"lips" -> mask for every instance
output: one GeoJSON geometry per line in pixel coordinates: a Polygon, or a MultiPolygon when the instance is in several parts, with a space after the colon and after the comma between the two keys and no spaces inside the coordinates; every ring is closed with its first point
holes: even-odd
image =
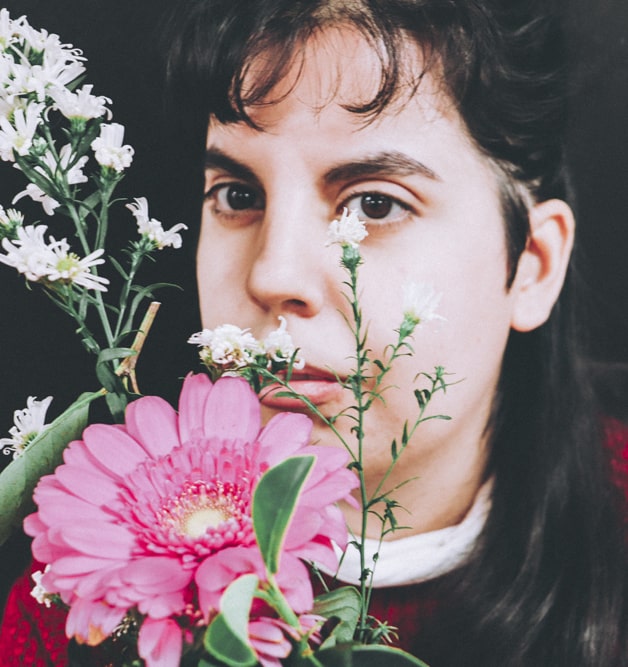
{"type": "MultiPolygon", "coordinates": [[[[339,399],[343,393],[343,388],[332,374],[312,367],[306,367],[302,370],[293,372],[289,383],[292,390],[308,399],[313,404],[317,406],[339,399]]],[[[262,403],[269,407],[281,409],[294,409],[303,408],[304,404],[300,399],[276,395],[285,390],[280,384],[272,384],[262,392],[262,403]]]]}

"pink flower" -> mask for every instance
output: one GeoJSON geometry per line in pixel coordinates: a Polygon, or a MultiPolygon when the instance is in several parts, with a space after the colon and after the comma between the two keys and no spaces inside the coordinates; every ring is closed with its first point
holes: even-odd
{"type": "MultiPolygon", "coordinates": [[[[185,620],[190,604],[198,601],[206,622],[217,612],[222,591],[239,575],[254,572],[263,580],[265,575],[261,555],[255,541],[251,516],[251,501],[258,480],[267,469],[293,455],[316,455],[316,463],[307,479],[286,537],[276,581],[297,614],[310,609],[313,596],[306,568],[300,559],[313,560],[334,568],[337,562],[331,541],[345,547],[347,535],[343,518],[333,503],[348,496],[358,481],[345,467],[348,457],[343,450],[310,446],[311,420],[298,413],[279,413],[261,430],[259,399],[241,378],[223,378],[213,385],[205,375],[189,375],[183,384],[178,413],[159,397],[143,397],[127,406],[125,426],[91,425],[84,431],[83,440],[71,443],[55,473],[41,479],[34,494],[39,510],[25,519],[25,531],[34,538],[32,549],[36,559],[51,566],[41,582],[47,590],[57,592],[70,608],[65,633],[95,644],[108,635],[133,607],[146,617],[140,629],[138,647],[148,667],[178,666],[183,634],[175,620],[185,620]]],[[[260,626],[252,625],[251,643],[255,647],[260,626]]],[[[252,623],[266,623],[263,616],[252,614],[252,623]]],[[[281,644],[271,640],[273,651],[281,644]]]]}

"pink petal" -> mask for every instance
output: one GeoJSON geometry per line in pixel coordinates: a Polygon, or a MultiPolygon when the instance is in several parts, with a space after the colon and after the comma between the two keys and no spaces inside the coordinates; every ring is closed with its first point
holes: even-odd
{"type": "Polygon", "coordinates": [[[89,451],[103,468],[117,476],[123,476],[133,471],[138,465],[147,460],[147,455],[143,448],[130,436],[120,429],[110,425],[94,424],[86,428],[83,434],[84,443],[89,451]]]}
{"type": "Polygon", "coordinates": [[[220,597],[229,584],[242,574],[255,573],[261,578],[265,577],[262,559],[256,547],[230,547],[217,552],[205,559],[198,568],[195,575],[195,580],[198,585],[200,610],[206,617],[210,610],[214,610],[219,608],[220,597]]]}
{"type": "Polygon", "coordinates": [[[85,555],[67,554],[66,556],[57,558],[52,565],[51,570],[55,575],[65,576],[74,576],[86,574],[112,566],[111,559],[85,555]]]}
{"type": "Polygon", "coordinates": [[[264,446],[264,455],[270,466],[273,466],[282,460],[290,456],[309,443],[312,429],[312,422],[310,418],[299,413],[281,413],[274,416],[268,423],[259,436],[259,442],[264,446]]]}
{"type": "Polygon", "coordinates": [[[153,459],[168,454],[174,447],[179,445],[178,424],[177,414],[167,401],[157,396],[147,396],[130,403],[125,414],[125,421],[129,434],[141,444],[153,459]]]}
{"type": "Polygon", "coordinates": [[[262,617],[250,622],[248,626],[249,640],[256,652],[259,660],[264,667],[277,666],[281,664],[279,658],[286,658],[290,653],[292,649],[292,645],[273,619],[262,617]]]}
{"type": "Polygon", "coordinates": [[[259,434],[261,415],[260,403],[256,395],[244,379],[231,377],[223,377],[216,382],[206,404],[203,422],[205,436],[231,440],[241,439],[245,442],[254,442],[259,434]]]}
{"type": "Polygon", "coordinates": [[[213,386],[207,375],[201,374],[188,374],[184,381],[179,400],[179,436],[182,443],[186,442],[194,437],[198,437],[203,431],[203,421],[204,407],[213,387],[213,386]]]}
{"type": "Polygon", "coordinates": [[[152,595],[177,591],[186,588],[192,577],[193,573],[189,570],[185,570],[177,559],[164,556],[143,557],[129,563],[120,574],[121,580],[136,589],[141,591],[143,595],[152,595]]]}
{"type": "Polygon", "coordinates": [[[154,619],[163,619],[169,617],[182,611],[185,605],[185,599],[183,590],[165,595],[161,595],[141,600],[137,605],[140,612],[154,619]]]}
{"type": "Polygon", "coordinates": [[[125,528],[110,524],[88,524],[78,521],[75,525],[62,527],[62,536],[65,543],[84,554],[105,558],[127,560],[131,555],[135,542],[134,535],[125,528]]]}
{"type": "Polygon", "coordinates": [[[138,639],[138,654],[146,661],[146,667],[178,667],[180,661],[182,649],[182,633],[178,625],[172,619],[155,620],[147,618],[143,623],[140,629],[138,639]]]}
{"type": "Polygon", "coordinates": [[[303,562],[291,554],[284,552],[281,557],[280,566],[277,576],[277,582],[285,596],[291,607],[297,613],[299,613],[311,610],[313,603],[313,592],[308,571],[303,562]]]}
{"type": "Polygon", "coordinates": [[[119,491],[119,487],[112,478],[102,473],[93,467],[88,468],[66,465],[62,465],[57,468],[55,475],[59,482],[74,495],[95,505],[100,506],[109,504],[117,495],[119,491]]]}
{"type": "Polygon", "coordinates": [[[108,606],[102,602],[95,602],[77,599],[71,606],[66,622],[66,635],[70,638],[75,636],[93,645],[100,642],[91,640],[93,629],[99,629],[104,636],[111,634],[115,628],[122,620],[127,610],[108,606]]]}

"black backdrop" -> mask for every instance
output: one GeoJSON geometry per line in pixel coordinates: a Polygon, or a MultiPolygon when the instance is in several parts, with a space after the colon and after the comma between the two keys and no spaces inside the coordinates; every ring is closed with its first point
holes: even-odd
{"type": "MultiPolygon", "coordinates": [[[[159,25],[169,7],[167,0],[5,0],[13,17],[26,13],[32,25],[59,34],[63,41],[81,48],[88,59],[88,82],[95,84],[95,93],[112,97],[114,120],[126,126],[125,140],[136,149],[135,161],[117,192],[126,196],[147,196],[152,214],[168,226],[181,221],[189,226],[183,251],[164,250],[157,265],[143,274],[147,282],[155,279],[179,282],[185,291],[161,293],[163,305],[138,367],[142,392],[176,397],[179,385],[172,380],[197,367],[195,352],[185,342],[187,335],[199,328],[194,281],[194,247],[200,203],[201,183],[197,161],[203,135],[176,117],[165,118],[159,63],[159,25]]],[[[624,0],[571,0],[567,16],[576,91],[571,102],[569,151],[578,198],[579,237],[588,257],[586,268],[593,336],[590,356],[620,371],[628,366],[628,127],[628,2],[624,0]]],[[[56,310],[36,288],[29,292],[14,270],[0,265],[0,433],[4,434],[12,424],[12,411],[25,405],[27,395],[54,396],[52,416],[64,408],[80,391],[96,388],[92,360],[81,348],[68,318],[56,310]]],[[[0,164],[0,203],[7,207],[15,193],[24,187],[19,174],[5,164],[0,164]]],[[[7,575],[24,560],[23,547],[14,543],[4,564],[7,575]]],[[[628,391],[616,395],[616,407],[628,406],[628,391]]],[[[37,204],[30,210],[37,220],[47,221],[37,204]]],[[[120,224],[131,224],[127,212],[119,208],[120,224]]]]}

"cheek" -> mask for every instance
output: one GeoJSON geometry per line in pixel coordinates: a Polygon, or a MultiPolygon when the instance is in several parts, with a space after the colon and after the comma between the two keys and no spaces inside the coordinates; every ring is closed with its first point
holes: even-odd
{"type": "Polygon", "coordinates": [[[200,235],[197,253],[197,278],[201,319],[204,327],[211,328],[226,322],[239,324],[242,319],[238,312],[238,306],[243,300],[236,295],[242,294],[246,272],[245,253],[226,237],[218,233],[208,225],[204,225],[200,235]]]}

